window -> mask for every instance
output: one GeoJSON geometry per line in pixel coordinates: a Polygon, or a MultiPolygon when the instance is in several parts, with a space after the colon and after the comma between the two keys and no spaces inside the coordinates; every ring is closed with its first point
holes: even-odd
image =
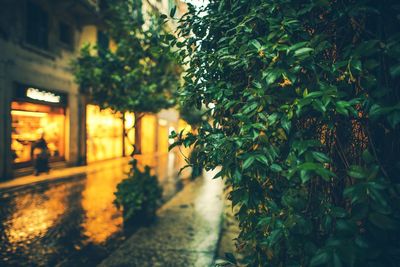
{"type": "Polygon", "coordinates": [[[87,149],[87,162],[91,162],[119,157],[123,156],[123,122],[121,114],[116,114],[110,109],[105,109],[101,110],[99,106],[89,104],[86,108],[86,115],[87,139],[86,143],[87,149]]]}
{"type": "Polygon", "coordinates": [[[48,49],[48,39],[49,23],[49,19],[48,15],[41,7],[34,3],[28,1],[27,5],[26,24],[26,41],[30,44],[38,47],[44,49],[48,49]]]}
{"type": "Polygon", "coordinates": [[[60,22],[59,25],[59,41],[62,43],[71,47],[73,46],[73,34],[72,27],[66,23],[60,22]]]}

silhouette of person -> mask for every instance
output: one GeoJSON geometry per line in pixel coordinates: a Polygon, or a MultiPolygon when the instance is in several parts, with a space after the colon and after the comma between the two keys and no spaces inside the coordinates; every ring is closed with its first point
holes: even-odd
{"type": "Polygon", "coordinates": [[[49,164],[49,152],[48,148],[47,143],[44,137],[45,135],[46,134],[42,133],[40,139],[39,139],[33,144],[31,152],[31,158],[32,156],[35,172],[33,173],[37,176],[42,172],[46,172],[48,173],[50,169],[49,164]]]}

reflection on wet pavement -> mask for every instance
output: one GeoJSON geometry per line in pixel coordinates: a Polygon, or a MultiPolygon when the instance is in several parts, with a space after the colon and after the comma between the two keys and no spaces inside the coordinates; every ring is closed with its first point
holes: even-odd
{"type": "Polygon", "coordinates": [[[107,238],[119,230],[122,224],[122,218],[116,208],[112,203],[114,199],[113,193],[117,184],[119,183],[121,175],[113,176],[114,170],[112,169],[103,170],[99,178],[99,173],[96,173],[87,177],[84,191],[82,193],[82,207],[86,215],[82,225],[84,233],[83,234],[94,243],[99,244],[107,240],[107,238]]]}
{"type": "Polygon", "coordinates": [[[170,201],[163,206],[158,212],[158,219],[156,223],[140,229],[135,233],[106,259],[98,267],[111,267],[134,266],[142,267],[165,266],[181,266],[200,267],[211,266],[218,243],[221,224],[222,220],[223,202],[222,194],[225,183],[220,179],[212,179],[218,171],[205,173],[204,177],[198,177],[194,182],[189,184],[170,201]]]}
{"type": "MultiPolygon", "coordinates": [[[[63,182],[53,183],[15,192],[10,195],[0,197],[0,266],[94,266],[111,252],[125,238],[123,228],[121,212],[113,206],[114,192],[117,184],[125,177],[129,167],[126,160],[102,164],[104,168],[99,171],[76,176],[63,182]]],[[[184,163],[181,157],[174,154],[170,154],[155,158],[154,156],[142,156],[138,159],[140,164],[147,164],[153,167],[164,189],[164,200],[168,199],[182,187],[182,181],[174,175],[184,163]]]]}

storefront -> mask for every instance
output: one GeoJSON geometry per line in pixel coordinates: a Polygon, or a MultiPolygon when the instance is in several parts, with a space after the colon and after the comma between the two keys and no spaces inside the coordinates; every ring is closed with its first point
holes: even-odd
{"type": "Polygon", "coordinates": [[[145,114],[141,119],[141,153],[144,154],[149,154],[156,153],[157,151],[157,145],[156,141],[157,135],[157,119],[156,115],[149,114],[145,114]]]}
{"type": "Polygon", "coordinates": [[[42,137],[45,139],[50,153],[50,162],[61,161],[65,161],[66,143],[66,116],[67,94],[26,85],[16,84],[13,97],[11,104],[11,154],[14,169],[32,166],[33,144],[42,137]]]}
{"type": "Polygon", "coordinates": [[[124,150],[124,126],[123,119],[121,114],[112,112],[110,109],[105,109],[101,110],[98,106],[90,104],[86,106],[86,123],[87,137],[86,146],[87,150],[86,159],[88,163],[113,158],[122,157],[124,153],[123,148],[124,150]]]}

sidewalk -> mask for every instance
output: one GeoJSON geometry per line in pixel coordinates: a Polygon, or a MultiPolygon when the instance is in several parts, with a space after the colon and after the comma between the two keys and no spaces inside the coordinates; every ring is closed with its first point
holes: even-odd
{"type": "Polygon", "coordinates": [[[217,251],[220,232],[221,232],[223,209],[223,183],[221,179],[212,180],[213,173],[206,173],[204,177],[198,179],[184,187],[185,188],[163,206],[157,213],[158,218],[154,224],[140,229],[122,244],[118,249],[99,265],[101,267],[126,267],[131,266],[146,267],[146,266],[203,267],[212,266],[217,251]]]}
{"type": "Polygon", "coordinates": [[[83,166],[71,167],[60,169],[51,170],[49,174],[42,174],[38,176],[31,175],[20,177],[4,182],[0,182],[0,193],[5,192],[17,190],[23,187],[32,186],[39,184],[45,183],[52,182],[65,179],[75,176],[95,172],[109,167],[116,164],[127,164],[130,158],[118,158],[116,159],[108,160],[83,166]]]}
{"type": "MultiPolygon", "coordinates": [[[[128,163],[131,159],[131,157],[123,157],[114,159],[106,160],[89,164],[84,166],[70,167],[59,169],[51,170],[49,174],[42,174],[38,176],[31,175],[20,177],[4,182],[0,182],[0,193],[11,192],[26,187],[53,182],[91,173],[97,172],[104,169],[110,168],[117,165],[121,166],[122,165],[126,166],[126,171],[130,170],[129,169],[128,163]]],[[[176,153],[171,152],[167,154],[156,154],[136,155],[135,157],[138,161],[139,166],[149,165],[160,180],[164,180],[167,177],[171,177],[177,174],[180,168],[184,165],[184,161],[177,156],[176,153]]],[[[188,171],[186,171],[180,175],[184,177],[188,176],[188,171]]]]}

